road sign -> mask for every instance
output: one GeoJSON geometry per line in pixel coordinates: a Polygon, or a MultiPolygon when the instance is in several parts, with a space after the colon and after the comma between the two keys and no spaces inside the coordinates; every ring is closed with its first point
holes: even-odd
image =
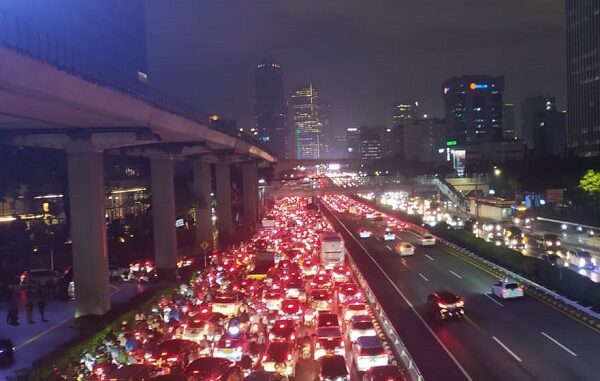
{"type": "Polygon", "coordinates": [[[200,248],[205,250],[209,247],[209,243],[207,241],[203,241],[200,245],[200,248]]]}

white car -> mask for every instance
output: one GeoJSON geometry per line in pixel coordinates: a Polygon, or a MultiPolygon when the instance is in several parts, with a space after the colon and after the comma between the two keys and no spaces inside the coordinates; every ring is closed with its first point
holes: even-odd
{"type": "Polygon", "coordinates": [[[421,237],[420,242],[422,246],[434,246],[436,243],[435,237],[434,237],[431,235],[426,235],[421,237]]]}
{"type": "Polygon", "coordinates": [[[415,253],[415,248],[412,244],[404,242],[397,244],[395,249],[396,253],[400,255],[401,256],[407,256],[414,255],[415,253]]]}
{"type": "Polygon", "coordinates": [[[213,300],[212,305],[212,311],[215,313],[219,313],[229,317],[237,315],[241,306],[241,302],[237,301],[235,298],[229,297],[218,297],[213,300]]]}
{"type": "Polygon", "coordinates": [[[384,366],[389,364],[389,357],[379,337],[375,336],[360,336],[352,345],[352,351],[358,371],[362,372],[366,371],[375,366],[384,366]]]}
{"type": "Polygon", "coordinates": [[[383,234],[383,237],[384,241],[392,241],[396,239],[396,237],[394,233],[390,228],[386,228],[383,234]]]}
{"type": "Polygon", "coordinates": [[[377,333],[373,324],[372,318],[368,315],[354,315],[350,320],[348,327],[348,335],[350,342],[354,342],[358,337],[365,336],[376,336],[377,333]]]}
{"type": "Polygon", "coordinates": [[[369,314],[367,306],[363,303],[354,303],[350,304],[342,306],[344,320],[348,321],[349,320],[353,317],[359,315],[367,315],[369,314]]]}
{"type": "Polygon", "coordinates": [[[372,232],[370,230],[364,229],[360,229],[358,233],[359,233],[359,238],[370,238],[372,236],[372,232]]]}
{"type": "Polygon", "coordinates": [[[565,266],[571,265],[576,267],[580,269],[594,270],[597,266],[597,262],[596,258],[592,257],[590,253],[586,251],[580,250],[568,250],[566,254],[566,261],[565,266]]]}
{"type": "Polygon", "coordinates": [[[515,281],[505,279],[500,281],[492,286],[492,293],[499,298],[506,299],[515,298],[519,298],[524,296],[523,288],[515,281]]]}
{"type": "Polygon", "coordinates": [[[203,339],[205,335],[210,339],[212,339],[212,337],[209,338],[209,323],[203,320],[196,319],[198,320],[191,320],[184,324],[184,326],[181,339],[193,341],[198,343],[203,339]]]}

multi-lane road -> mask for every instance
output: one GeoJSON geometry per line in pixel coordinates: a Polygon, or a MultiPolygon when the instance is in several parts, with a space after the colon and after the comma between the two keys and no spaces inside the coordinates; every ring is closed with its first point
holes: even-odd
{"type": "Polygon", "coordinates": [[[440,245],[425,248],[418,245],[418,237],[410,232],[398,232],[397,240],[410,241],[418,247],[414,256],[401,258],[393,252],[394,242],[384,242],[380,237],[384,229],[382,225],[345,214],[336,213],[328,216],[335,228],[343,234],[349,251],[369,283],[424,376],[426,380],[480,380],[484,381],[501,380],[560,380],[571,381],[600,379],[600,364],[597,360],[597,352],[600,347],[600,334],[550,306],[529,296],[519,300],[500,300],[490,295],[491,286],[498,280],[483,270],[464,261],[440,245]],[[466,317],[460,320],[440,322],[428,314],[425,305],[427,295],[439,289],[447,289],[463,297],[466,305],[466,317]],[[360,227],[367,227],[374,232],[373,238],[359,239],[357,232],[360,227]]]}

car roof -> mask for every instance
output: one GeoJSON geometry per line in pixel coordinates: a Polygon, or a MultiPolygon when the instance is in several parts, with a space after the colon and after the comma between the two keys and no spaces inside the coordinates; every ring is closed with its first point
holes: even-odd
{"type": "Polygon", "coordinates": [[[439,290],[441,291],[436,291],[434,294],[441,299],[447,301],[454,301],[454,300],[458,299],[458,296],[449,291],[445,290],[439,290]]]}
{"type": "Polygon", "coordinates": [[[363,348],[369,348],[382,347],[383,345],[379,337],[375,336],[361,336],[356,339],[357,344],[361,346],[363,348]]]}
{"type": "Polygon", "coordinates": [[[321,374],[328,375],[343,375],[347,374],[347,370],[344,356],[338,355],[330,355],[319,358],[318,362],[321,370],[321,374]]]}
{"type": "Polygon", "coordinates": [[[402,374],[397,366],[393,365],[382,365],[384,366],[379,366],[371,367],[369,371],[371,374],[379,378],[382,377],[400,376],[401,378],[402,374]]]}
{"type": "Polygon", "coordinates": [[[355,315],[351,317],[351,321],[352,323],[365,322],[372,322],[372,318],[368,315],[362,314],[364,315],[355,315]]]}

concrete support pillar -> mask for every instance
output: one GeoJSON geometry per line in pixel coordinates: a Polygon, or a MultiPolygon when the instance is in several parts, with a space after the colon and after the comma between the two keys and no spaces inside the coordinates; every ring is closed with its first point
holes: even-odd
{"type": "Polygon", "coordinates": [[[175,221],[176,220],[175,205],[174,182],[174,160],[167,154],[155,154],[150,157],[151,177],[152,203],[154,234],[154,242],[156,266],[160,276],[164,279],[174,279],[177,259],[177,245],[175,221]]]}
{"type": "Polygon", "coordinates": [[[106,313],[110,308],[108,263],[105,215],[105,198],[103,160],[101,152],[86,147],[86,149],[68,152],[67,161],[70,210],[72,247],[73,253],[73,269],[75,288],[75,317],[94,314],[98,315],[106,313]]]}
{"type": "Polygon", "coordinates": [[[219,235],[219,240],[222,242],[228,242],[231,240],[233,233],[232,206],[231,193],[231,186],[230,163],[224,159],[216,162],[215,167],[216,195],[217,228],[219,235]]]}
{"type": "Polygon", "coordinates": [[[210,163],[203,161],[202,157],[195,157],[192,159],[193,177],[193,190],[195,201],[196,220],[195,224],[196,238],[196,247],[200,247],[200,244],[205,241],[209,243],[209,252],[214,247],[213,236],[213,227],[211,211],[211,172],[210,163]]]}
{"type": "Polygon", "coordinates": [[[242,182],[243,204],[243,217],[244,223],[248,229],[253,229],[257,221],[258,203],[258,188],[257,169],[256,162],[248,162],[242,163],[242,182]]]}

